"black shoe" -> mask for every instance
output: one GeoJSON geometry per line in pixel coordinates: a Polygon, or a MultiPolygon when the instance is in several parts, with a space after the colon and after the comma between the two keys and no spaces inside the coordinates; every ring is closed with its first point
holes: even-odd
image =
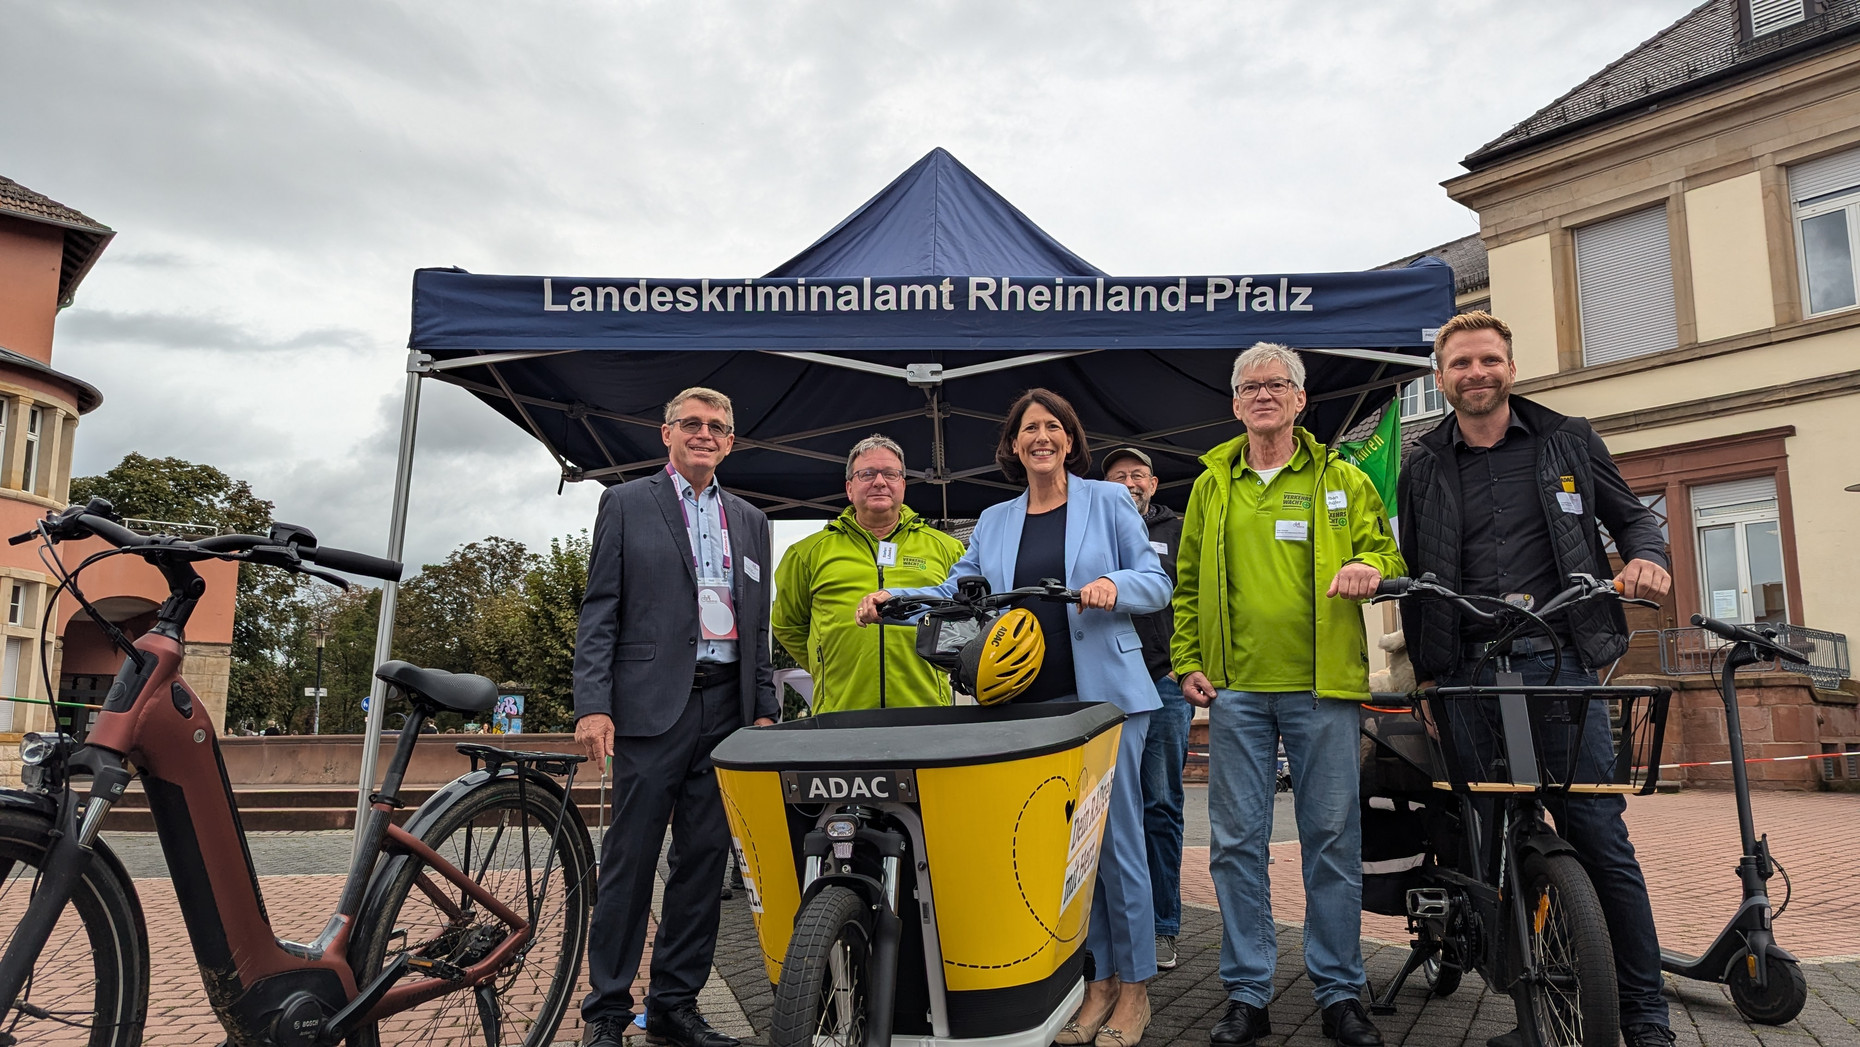
{"type": "Polygon", "coordinates": [[[1237,1000],[1230,1000],[1226,1015],[1211,1028],[1209,1036],[1210,1042],[1215,1047],[1247,1047],[1272,1032],[1269,1014],[1265,1009],[1237,1000]]]}
{"type": "Polygon", "coordinates": [[[1322,1009],[1322,1029],[1325,1036],[1334,1040],[1342,1047],[1381,1047],[1383,1039],[1379,1031],[1370,1019],[1360,1001],[1356,999],[1345,999],[1322,1009]]]}
{"type": "Polygon", "coordinates": [[[665,1012],[648,1008],[645,1029],[647,1043],[655,1045],[674,1045],[678,1047],[741,1047],[740,1040],[712,1029],[694,1005],[685,1005],[665,1012]]]}
{"type": "Polygon", "coordinates": [[[1525,1042],[1520,1029],[1515,1027],[1504,1033],[1491,1037],[1487,1041],[1487,1047],[1524,1047],[1525,1042]]]}
{"type": "Polygon", "coordinates": [[[585,1021],[582,1043],[583,1047],[621,1047],[625,1030],[633,1023],[630,1017],[620,1016],[616,1017],[598,1017],[585,1021]]]}
{"type": "Polygon", "coordinates": [[[1675,1035],[1668,1026],[1654,1023],[1637,1023],[1626,1026],[1622,1029],[1626,1047],[1672,1047],[1676,1039],[1675,1035]]]}

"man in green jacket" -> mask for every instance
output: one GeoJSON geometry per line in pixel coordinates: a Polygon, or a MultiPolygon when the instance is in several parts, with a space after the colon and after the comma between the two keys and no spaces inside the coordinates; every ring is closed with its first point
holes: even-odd
{"type": "Polygon", "coordinates": [[[934,528],[904,504],[905,473],[903,451],[893,440],[876,434],[858,442],[847,457],[846,492],[851,505],[821,531],[791,546],[779,565],[770,627],[775,637],[813,677],[813,712],[820,713],[856,709],[950,704],[948,678],[915,654],[915,630],[899,627],[859,629],[854,615],[862,596],[881,589],[931,586],[943,582],[964,551],[960,541],[934,528]]]}
{"type": "Polygon", "coordinates": [[[1359,601],[1373,595],[1379,580],[1405,571],[1382,503],[1368,477],[1294,423],[1306,402],[1303,361],[1286,346],[1261,342],[1240,355],[1233,370],[1234,409],[1247,434],[1210,450],[1191,494],[1179,553],[1172,660],[1187,700],[1210,709],[1209,760],[1210,867],[1224,922],[1220,972],[1231,1003],[1209,1035],[1215,1047],[1242,1047],[1269,1033],[1276,949],[1267,870],[1278,747],[1282,740],[1290,765],[1306,888],[1305,959],[1326,1034],[1345,1047],[1372,1047],[1383,1041],[1357,997],[1365,978],[1360,942],[1361,858],[1358,774],[1358,703],[1369,698],[1366,630],[1359,601]]]}

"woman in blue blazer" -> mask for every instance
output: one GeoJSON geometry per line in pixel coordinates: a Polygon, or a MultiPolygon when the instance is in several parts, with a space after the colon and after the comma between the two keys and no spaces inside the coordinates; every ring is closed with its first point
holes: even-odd
{"type": "Polygon", "coordinates": [[[1161,706],[1131,617],[1167,607],[1172,588],[1127,490],[1122,485],[1080,478],[1090,460],[1085,435],[1071,404],[1050,390],[1034,389],[1022,395],[1009,410],[996,453],[998,465],[1011,480],[1025,478],[1029,489],[1018,498],[983,511],[967,550],[942,586],[870,594],[857,610],[861,625],[876,621],[876,604],[894,595],[953,595],[958,577],[981,574],[995,592],[1059,577],[1082,594],[1078,607],[1038,599],[1024,604],[1039,619],[1045,638],[1045,659],[1036,681],[1016,701],[1074,700],[1115,703],[1125,714],[1087,936],[1096,971],[1082,1006],[1056,1038],[1059,1044],[1135,1047],[1150,1020],[1146,981],[1156,974],[1153,910],[1143,827],[1141,768],[1150,713],[1161,706]]]}

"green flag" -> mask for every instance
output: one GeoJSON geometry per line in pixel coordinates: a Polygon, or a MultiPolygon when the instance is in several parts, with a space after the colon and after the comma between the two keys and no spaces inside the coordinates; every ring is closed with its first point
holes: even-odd
{"type": "Polygon", "coordinates": [[[1393,527],[1397,517],[1396,494],[1401,448],[1399,396],[1388,403],[1375,430],[1364,440],[1340,442],[1335,448],[1345,459],[1362,469],[1379,493],[1393,527]]]}

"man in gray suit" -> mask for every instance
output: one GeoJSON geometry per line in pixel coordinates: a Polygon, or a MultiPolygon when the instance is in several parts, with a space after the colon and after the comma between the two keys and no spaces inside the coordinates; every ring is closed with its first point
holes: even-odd
{"type": "Polygon", "coordinates": [[[648,1043],[690,1047],[737,1047],[738,1041],[709,1027],[695,1007],[713,959],[729,834],[709,754],[718,742],[743,725],[772,723],[779,715],[769,654],[769,529],[765,514],[719,486],[714,472],[733,447],[733,414],[729,398],[713,390],[691,387],[667,404],[661,434],[670,456],[667,469],[608,489],[602,496],[590,554],[588,586],[580,614],[575,662],[576,737],[594,760],[613,755],[614,818],[604,843],[589,949],[590,992],[581,1006],[590,1047],[618,1047],[633,1016],[631,986],[640,966],[657,862],[669,820],[673,837],[646,1002],[648,1043]]]}

